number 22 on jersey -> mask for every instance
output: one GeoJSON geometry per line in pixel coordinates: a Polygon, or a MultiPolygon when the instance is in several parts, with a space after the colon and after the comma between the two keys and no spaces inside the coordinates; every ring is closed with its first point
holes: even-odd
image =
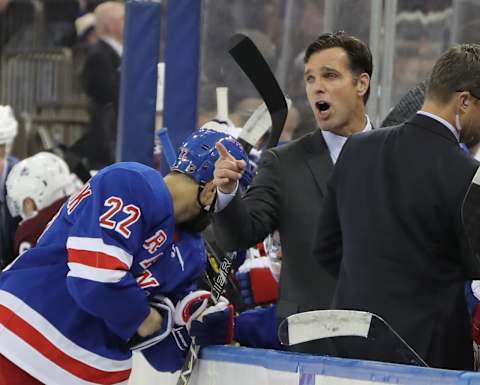
{"type": "Polygon", "coordinates": [[[139,220],[141,216],[141,212],[140,208],[132,204],[124,205],[124,203],[120,197],[112,196],[105,200],[104,205],[110,208],[99,218],[100,226],[107,229],[112,229],[118,232],[124,237],[128,239],[132,231],[128,228],[139,220]],[[119,221],[113,219],[119,211],[124,213],[128,216],[119,221]]]}

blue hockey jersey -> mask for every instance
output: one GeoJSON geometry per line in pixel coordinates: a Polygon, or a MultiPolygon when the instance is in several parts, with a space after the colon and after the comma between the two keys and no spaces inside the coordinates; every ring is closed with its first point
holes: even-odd
{"type": "Polygon", "coordinates": [[[131,354],[126,342],[134,334],[149,312],[148,295],[152,293],[168,294],[183,291],[191,282],[191,273],[202,268],[201,263],[189,265],[172,246],[174,229],[174,216],[171,196],[160,174],[151,168],[135,163],[118,163],[102,170],[94,177],[74,196],[65,203],[42,236],[36,246],[19,257],[0,276],[0,353],[25,371],[47,384],[126,384],[131,370],[131,354]]]}

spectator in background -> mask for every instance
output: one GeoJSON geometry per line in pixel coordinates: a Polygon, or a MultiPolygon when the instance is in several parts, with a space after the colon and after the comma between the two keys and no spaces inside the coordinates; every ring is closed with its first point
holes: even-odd
{"type": "Polygon", "coordinates": [[[7,7],[9,3],[9,0],[0,0],[0,13],[6,10],[7,7]]]}
{"type": "Polygon", "coordinates": [[[279,144],[284,144],[290,142],[294,137],[296,129],[299,125],[300,119],[299,113],[296,107],[292,105],[289,110],[286,121],[279,140],[279,144]]]}
{"type": "Polygon", "coordinates": [[[96,31],[99,41],[88,50],[82,74],[82,83],[90,103],[90,124],[87,133],[72,147],[72,151],[78,156],[85,159],[89,169],[99,169],[115,161],[116,128],[119,92],[121,58],[123,49],[124,5],[118,2],[108,1],[101,4],[95,9],[96,31]]]}
{"type": "MultiPolygon", "coordinates": [[[[378,314],[431,366],[449,369],[473,370],[473,358],[471,324],[464,295],[465,280],[480,277],[480,265],[469,250],[464,234],[460,209],[466,192],[479,164],[462,149],[459,143],[460,133],[480,132],[480,44],[465,44],[453,47],[441,56],[433,68],[422,109],[411,119],[402,125],[351,137],[345,145],[328,184],[318,225],[316,257],[319,263],[342,263],[332,308],[364,310],[378,314]]],[[[363,343],[350,342],[339,347],[338,355],[343,356],[394,362],[393,351],[379,346],[370,348],[363,343]]]]}
{"type": "Polygon", "coordinates": [[[241,100],[236,105],[234,110],[232,114],[232,120],[236,125],[238,127],[243,127],[247,121],[254,112],[263,102],[262,98],[254,97],[246,97],[241,100]]]}
{"type": "Polygon", "coordinates": [[[14,116],[10,106],[0,106],[0,270],[8,264],[13,258],[13,245],[14,237],[18,222],[18,218],[13,218],[7,207],[5,182],[8,175],[16,162],[16,159],[10,155],[11,148],[14,140],[17,134],[18,124],[14,116]]]}
{"type": "Polygon", "coordinates": [[[37,240],[44,230],[48,223],[71,194],[80,186],[80,182],[70,171],[64,160],[53,153],[41,152],[17,163],[12,169],[6,181],[8,207],[12,216],[22,218],[15,235],[14,250],[14,258],[36,245],[37,240]]]}
{"type": "Polygon", "coordinates": [[[75,25],[77,37],[78,41],[83,43],[87,46],[92,46],[96,44],[98,40],[98,37],[95,28],[96,21],[94,13],[87,13],[75,19],[75,25]]]}
{"type": "Polygon", "coordinates": [[[74,65],[76,88],[82,89],[81,79],[82,81],[82,73],[85,63],[86,56],[90,48],[94,46],[98,42],[98,38],[95,27],[96,21],[94,13],[87,13],[75,19],[75,26],[77,38],[77,41],[73,48],[74,61],[74,65]]]}
{"type": "MultiPolygon", "coordinates": [[[[364,105],[368,99],[372,69],[372,56],[367,45],[355,37],[342,32],[322,34],[306,48],[304,60],[304,79],[307,96],[317,124],[318,130],[288,144],[263,152],[261,164],[251,186],[243,197],[236,190],[236,182],[241,174],[238,163],[230,159],[217,162],[215,174],[218,192],[217,212],[214,216],[214,226],[218,242],[225,250],[243,250],[255,245],[275,230],[279,231],[283,256],[277,316],[280,320],[295,313],[329,307],[336,283],[336,278],[327,267],[316,264],[313,253],[315,231],[327,180],[343,144],[350,134],[372,129],[364,105]]],[[[322,353],[317,343],[312,346],[297,346],[300,351],[322,353]]]]}

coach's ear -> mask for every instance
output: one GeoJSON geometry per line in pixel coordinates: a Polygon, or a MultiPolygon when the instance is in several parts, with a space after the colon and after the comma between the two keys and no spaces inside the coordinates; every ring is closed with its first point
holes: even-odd
{"type": "Polygon", "coordinates": [[[357,94],[362,97],[366,94],[369,88],[370,84],[370,76],[366,73],[361,73],[356,79],[356,83],[355,85],[357,90],[357,94]]]}

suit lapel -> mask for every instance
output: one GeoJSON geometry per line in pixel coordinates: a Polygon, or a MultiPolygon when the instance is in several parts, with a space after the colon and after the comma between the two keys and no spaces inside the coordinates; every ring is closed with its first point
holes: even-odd
{"type": "Polygon", "coordinates": [[[323,194],[325,194],[327,180],[333,168],[333,163],[330,157],[327,147],[320,130],[316,129],[317,130],[306,138],[303,144],[304,150],[303,155],[308,167],[312,174],[317,185],[323,194]]]}

